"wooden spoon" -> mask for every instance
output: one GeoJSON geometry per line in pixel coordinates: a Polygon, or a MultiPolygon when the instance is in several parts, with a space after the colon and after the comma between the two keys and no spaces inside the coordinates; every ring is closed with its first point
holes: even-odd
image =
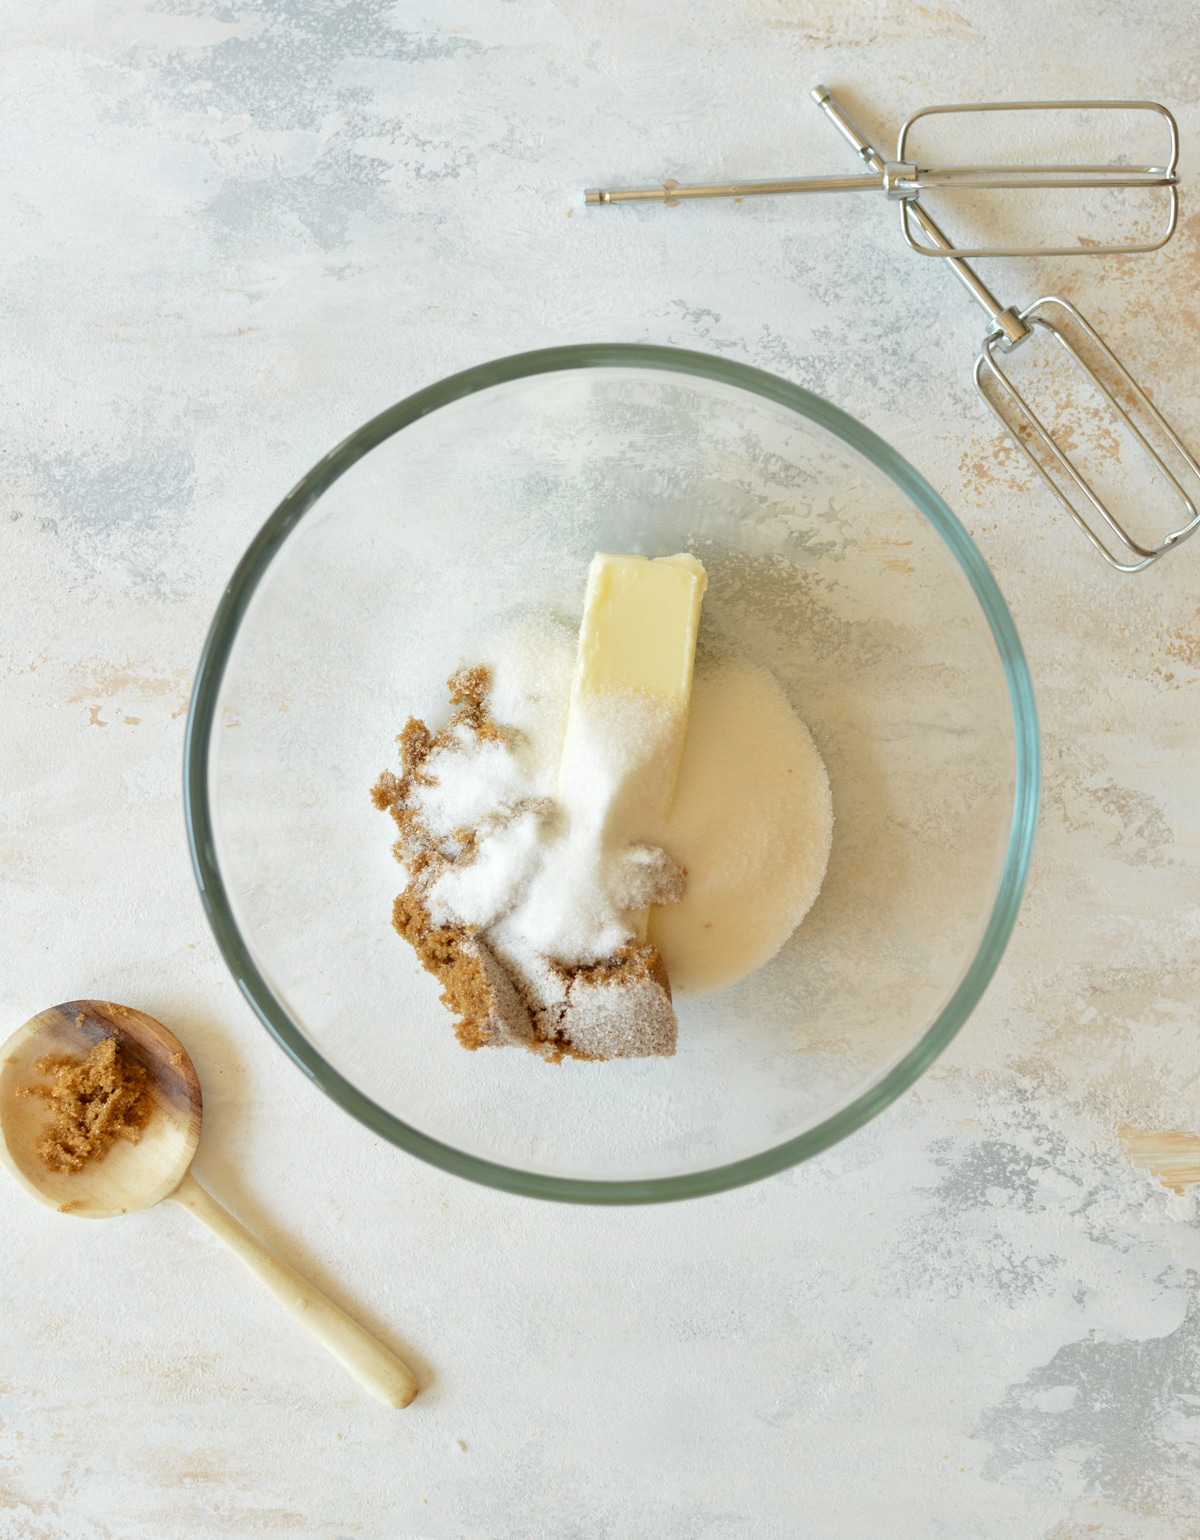
{"type": "Polygon", "coordinates": [[[102,1218],[138,1211],[172,1196],[224,1240],[275,1296],[375,1398],[394,1408],[406,1407],[417,1394],[417,1383],[404,1363],[279,1258],[275,1257],[201,1187],[188,1170],[200,1136],[202,1109],[200,1085],[193,1065],[178,1039],[155,1019],[125,1006],[93,999],[59,1004],[29,1019],[0,1050],[0,1154],[21,1184],[42,1202],[77,1217],[102,1218]],[[19,1094],[23,1087],[49,1081],[33,1067],[43,1056],[69,1054],[84,1058],[103,1037],[115,1037],[124,1056],[147,1070],[154,1111],[136,1144],[119,1139],[107,1153],[76,1172],[50,1171],[37,1153],[36,1143],[47,1117],[42,1100],[19,1094]]]}

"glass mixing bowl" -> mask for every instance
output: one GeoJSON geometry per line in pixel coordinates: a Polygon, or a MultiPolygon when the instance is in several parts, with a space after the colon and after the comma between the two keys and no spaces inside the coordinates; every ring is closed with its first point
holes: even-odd
{"type": "Polygon", "coordinates": [[[772,375],[700,354],[648,346],[600,345],[556,349],[498,360],[449,378],[382,413],[329,453],[280,504],[249,549],[222,599],[202,656],[187,729],[185,800],[195,868],[216,939],[245,996],[282,1047],[338,1104],[389,1140],[445,1169],[501,1188],[550,1198],[611,1203],[681,1198],[742,1184],[806,1159],[863,1124],[914,1082],[962,1025],[993,973],[1014,922],[1033,841],[1039,750],[1030,680],[1010,615],[980,554],[941,498],[892,448],[834,406],[772,375]],[[774,960],[726,992],[678,1001],[679,1045],[675,1058],[550,1064],[517,1049],[467,1052],[457,1044],[434,982],[389,925],[402,874],[389,852],[394,829],[368,798],[407,716],[445,713],[445,678],[517,609],[541,608],[578,620],[587,566],[595,550],[698,554],[711,574],[701,630],[771,670],[812,732],[830,773],[835,820],[830,867],[815,907],[774,960]]]}

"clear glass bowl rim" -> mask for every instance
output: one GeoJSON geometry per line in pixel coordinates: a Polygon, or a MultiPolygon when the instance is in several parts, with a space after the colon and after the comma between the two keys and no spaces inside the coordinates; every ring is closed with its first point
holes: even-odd
{"type": "Polygon", "coordinates": [[[1036,824],[1040,767],[1037,719],[1029,672],[1012,618],[984,558],[948,505],[892,447],[844,411],[797,385],[755,368],[694,351],[644,344],[600,343],[564,346],[502,357],[455,374],[404,399],[358,428],[315,465],[278,505],[245,553],[222,595],[200,657],[186,725],[183,798],[191,856],[204,907],[220,951],[252,1009],[287,1055],[340,1106],[382,1137],[441,1169],[497,1189],[557,1201],[617,1205],[679,1200],[730,1189],[787,1169],[828,1148],[875,1117],[919,1078],[960,1029],[987,987],[1012,932],[1026,879],[1036,824]],[[564,1178],[509,1167],[468,1154],[416,1130],[374,1102],[326,1062],[267,985],[235,923],[216,858],[208,763],[220,688],[231,650],[254,591],[286,537],[331,484],[372,448],[417,419],[476,391],[539,374],[614,367],[671,372],[721,382],[790,408],[842,440],[888,476],[932,523],[965,574],[991,629],[1006,677],[1015,736],[1015,786],[1009,839],[993,908],[978,949],[955,992],[918,1042],[882,1077],[852,1102],[801,1135],[737,1162],[673,1176],[617,1181],[564,1178]]]}

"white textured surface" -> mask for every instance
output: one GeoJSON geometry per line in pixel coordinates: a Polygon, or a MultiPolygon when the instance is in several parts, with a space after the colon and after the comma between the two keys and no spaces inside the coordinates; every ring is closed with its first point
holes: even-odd
{"type": "MultiPolygon", "coordinates": [[[[5,1540],[147,1540],[240,1535],[665,1540],[754,1536],[1182,1540],[1200,1536],[1200,1229],[1193,1204],[1129,1165],[1119,1126],[1199,1129],[1200,542],[1137,580],[1111,576],[1015,465],[968,385],[980,320],[946,275],[904,252],[882,199],[584,211],[578,189],[600,182],[848,170],[846,150],[805,97],[823,79],[884,137],[918,104],[984,97],[1153,95],[1179,114],[1188,188],[1197,168],[1199,24],[1193,4],[1036,4],[662,0],[431,0],[421,9],[374,0],[281,0],[244,10],[205,0],[8,6],[0,57],[5,479],[0,667],[4,1018],[11,1027],[56,999],[122,998],[163,1018],[191,1046],[207,1095],[198,1174],[247,1221],[410,1356],[424,1389],[409,1412],[386,1413],[354,1388],[178,1209],[90,1226],[36,1208],[10,1183],[0,1189],[0,1535],[5,1540]],[[191,673],[219,588],[268,510],[322,451],[379,408],[454,369],[526,347],[599,338],[679,343],[758,363],[829,396],[895,443],[963,515],[1000,579],[1031,657],[1046,749],[1045,803],[1029,894],[1011,949],[982,1007],[929,1077],[866,1130],[809,1165],[748,1190],[667,1209],[602,1213],[523,1202],[443,1177],[368,1135],[292,1070],[243,1005],[207,934],[187,862],[179,795],[180,739],[191,673]]],[[[1200,438],[1199,222],[1186,192],[1180,236],[1158,257],[983,267],[1015,300],[1062,288],[1102,327],[1179,423],[1200,438]]]]}

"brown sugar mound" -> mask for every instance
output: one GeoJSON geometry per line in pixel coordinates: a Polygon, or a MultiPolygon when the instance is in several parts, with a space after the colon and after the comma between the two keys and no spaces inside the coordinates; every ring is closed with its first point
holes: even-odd
{"type": "Polygon", "coordinates": [[[436,926],[432,919],[412,881],[393,903],[393,926],[412,945],[425,969],[443,985],[441,1000],[457,1018],[454,1030],[460,1044],[469,1049],[505,1042],[519,1042],[533,1047],[534,1035],[530,1013],[512,979],[479,934],[460,926],[436,926]]]}
{"type": "MultiPolygon", "coordinates": [[[[536,1042],[529,1011],[508,972],[471,927],[433,923],[424,895],[450,858],[424,827],[411,803],[414,786],[432,783],[424,764],[436,750],[454,741],[463,728],[479,739],[501,739],[503,734],[487,712],[486,700],[491,678],[485,665],[460,669],[447,680],[451,704],[456,708],[447,726],[435,735],[421,719],[410,718],[397,738],[400,754],[400,776],[385,771],[371,791],[377,808],[390,811],[400,833],[393,852],[407,869],[409,881],[393,905],[393,927],[411,945],[425,968],[442,984],[442,1002],[457,1018],[454,1031],[461,1045],[472,1050],[492,1043],[519,1042],[532,1047],[536,1042]]],[[[468,856],[474,840],[470,831],[462,831],[457,857],[468,856]]]]}
{"type": "Polygon", "coordinates": [[[33,1065],[38,1074],[55,1074],[52,1085],[21,1087],[19,1095],[40,1097],[50,1103],[53,1116],[41,1134],[36,1146],[39,1157],[51,1171],[78,1172],[89,1162],[103,1157],[118,1138],[136,1144],[154,1109],[147,1085],[147,1070],[129,1060],[112,1037],[97,1041],[84,1060],[70,1055],[46,1056],[33,1065]]]}
{"type": "MultiPolygon", "coordinates": [[[[504,965],[477,927],[432,921],[427,892],[448,865],[474,860],[477,836],[473,829],[456,830],[453,850],[424,827],[412,795],[418,786],[435,784],[426,763],[437,750],[462,742],[463,729],[478,739],[504,740],[504,733],[487,712],[490,671],[479,665],[458,670],[448,681],[451,704],[456,708],[447,726],[435,735],[422,720],[411,717],[398,737],[401,774],[383,773],[371,791],[376,808],[390,812],[401,835],[393,848],[409,879],[393,905],[393,927],[413,948],[425,969],[442,985],[441,1001],[457,1018],[454,1031],[463,1047],[520,1045],[555,1063],[566,1057],[594,1059],[674,1054],[677,1026],[665,965],[654,946],[627,945],[599,963],[568,965],[546,960],[540,979],[519,978],[504,965]]],[[[630,905],[679,897],[684,874],[664,857],[672,871],[666,874],[644,859],[649,886],[630,905]]]]}
{"type": "Polygon", "coordinates": [[[628,944],[597,964],[551,965],[562,984],[561,996],[554,992],[540,1002],[534,1018],[542,1038],[575,1057],[603,1059],[626,1057],[671,1056],[675,1052],[677,1027],[668,974],[660,955],[654,946],[628,944]]]}

